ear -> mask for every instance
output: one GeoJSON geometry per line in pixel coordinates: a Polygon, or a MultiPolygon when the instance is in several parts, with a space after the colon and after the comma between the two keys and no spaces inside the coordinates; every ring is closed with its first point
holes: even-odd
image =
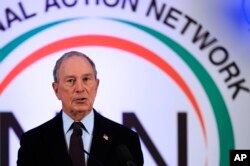
{"type": "Polygon", "coordinates": [[[96,79],[96,91],[98,89],[100,80],[98,79],[96,79]]]}
{"type": "Polygon", "coordinates": [[[58,90],[58,85],[59,87],[58,83],[54,82],[52,84],[53,89],[55,93],[55,94],[60,101],[60,96],[58,90]]]}

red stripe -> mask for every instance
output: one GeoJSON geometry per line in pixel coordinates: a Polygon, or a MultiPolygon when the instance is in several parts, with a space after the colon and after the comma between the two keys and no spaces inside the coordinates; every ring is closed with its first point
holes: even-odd
{"type": "Polygon", "coordinates": [[[168,63],[151,51],[135,43],[120,38],[108,36],[100,35],[87,35],[83,36],[79,36],[63,39],[47,45],[36,51],[24,59],[5,77],[3,81],[0,85],[0,94],[2,94],[5,89],[15,77],[21,73],[25,69],[29,66],[37,61],[58,51],[74,47],[91,46],[100,46],[117,48],[123,50],[130,52],[150,62],[160,68],[163,72],[171,77],[182,90],[186,95],[192,104],[198,117],[199,121],[201,125],[206,145],[207,145],[207,138],[206,131],[203,118],[197,102],[196,102],[195,98],[190,89],[182,78],[168,63]]]}

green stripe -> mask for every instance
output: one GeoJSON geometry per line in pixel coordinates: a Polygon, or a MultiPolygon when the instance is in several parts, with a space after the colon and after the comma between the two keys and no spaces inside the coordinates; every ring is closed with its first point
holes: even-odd
{"type": "Polygon", "coordinates": [[[191,69],[198,79],[203,87],[209,99],[213,109],[217,124],[219,136],[220,152],[220,166],[229,166],[229,150],[235,148],[234,141],[234,136],[230,118],[228,112],[226,105],[220,92],[218,88],[213,80],[209,74],[199,62],[195,59],[193,55],[180,45],[174,41],[162,34],[148,27],[131,22],[119,19],[107,18],[116,21],[131,25],[132,26],[144,31],[150,34],[168,46],[182,58],[191,69]]]}
{"type": "Polygon", "coordinates": [[[44,30],[61,23],[77,19],[77,18],[66,19],[46,24],[31,30],[17,37],[4,46],[0,49],[0,63],[16,48],[25,41],[27,40],[38,33],[39,33],[44,30]]]}
{"type": "MultiPolygon", "coordinates": [[[[229,166],[229,150],[234,148],[234,137],[230,119],[225,103],[221,94],[218,88],[213,80],[207,71],[203,67],[194,57],[194,56],[185,49],[180,45],[174,41],[160,33],[150,28],[131,22],[123,20],[115,19],[110,18],[112,20],[128,24],[146,32],[150,34],[158,39],[168,46],[180,56],[188,65],[199,80],[207,94],[213,109],[218,127],[220,148],[220,166],[229,166]]],[[[38,33],[55,25],[72,20],[78,19],[80,18],[70,18],[72,19],[67,19],[54,22],[44,25],[29,31],[22,35],[16,38],[3,47],[0,51],[1,52],[0,57],[0,63],[17,47],[22,43],[31,37],[38,33]]]]}

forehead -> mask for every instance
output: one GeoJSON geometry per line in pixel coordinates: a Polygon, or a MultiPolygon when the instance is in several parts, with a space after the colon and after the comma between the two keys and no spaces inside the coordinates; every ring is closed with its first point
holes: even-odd
{"type": "Polygon", "coordinates": [[[79,56],[75,55],[67,58],[63,60],[59,69],[59,73],[62,74],[68,74],[81,73],[79,72],[86,73],[93,73],[93,69],[89,61],[84,57],[79,56]]]}

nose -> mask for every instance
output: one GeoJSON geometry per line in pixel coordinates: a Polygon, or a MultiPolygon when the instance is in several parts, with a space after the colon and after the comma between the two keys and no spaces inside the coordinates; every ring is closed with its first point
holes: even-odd
{"type": "Polygon", "coordinates": [[[80,81],[77,81],[75,85],[75,91],[78,93],[84,92],[85,88],[84,83],[80,81]]]}

